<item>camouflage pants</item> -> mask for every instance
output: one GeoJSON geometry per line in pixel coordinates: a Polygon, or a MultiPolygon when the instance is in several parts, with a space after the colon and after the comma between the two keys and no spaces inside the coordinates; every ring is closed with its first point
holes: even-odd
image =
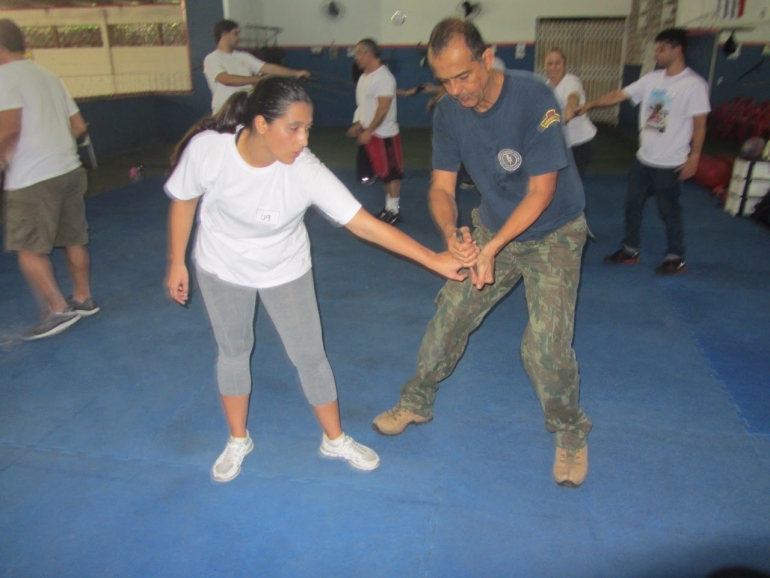
{"type": "MultiPolygon", "coordinates": [[[[417,359],[417,373],[403,385],[399,405],[423,417],[430,417],[439,383],[451,374],[465,349],[471,332],[478,327],[488,312],[523,278],[529,317],[529,321],[521,343],[521,354],[523,363],[541,403],[546,418],[545,428],[556,435],[555,443],[559,447],[570,450],[582,448],[593,424],[579,406],[579,377],[578,366],[572,344],[574,328],[574,319],[582,253],[588,231],[585,218],[581,216],[542,239],[524,242],[511,242],[497,255],[495,263],[495,283],[478,292],[467,278],[464,282],[448,281],[436,299],[437,311],[427,328],[417,359]]],[[[473,210],[474,240],[483,247],[494,234],[481,224],[477,211],[473,210]]]]}

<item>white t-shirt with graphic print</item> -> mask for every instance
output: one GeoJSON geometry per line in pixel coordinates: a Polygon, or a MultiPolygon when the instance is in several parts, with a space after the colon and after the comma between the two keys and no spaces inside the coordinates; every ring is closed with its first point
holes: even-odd
{"type": "Polygon", "coordinates": [[[637,157],[642,164],[660,168],[671,168],[681,166],[688,159],[693,131],[693,116],[706,114],[711,110],[708,93],[708,86],[705,80],[688,67],[676,76],[668,76],[665,70],[657,70],[649,73],[623,89],[635,105],[641,102],[639,116],[640,148],[637,153],[637,157]]]}
{"type": "Polygon", "coordinates": [[[297,279],[311,269],[310,243],[303,219],[306,211],[311,205],[316,207],[332,221],[344,227],[362,207],[338,178],[306,148],[291,166],[277,161],[266,168],[252,167],[243,160],[236,148],[236,138],[234,134],[205,131],[192,139],[165,185],[166,193],[174,199],[187,200],[202,197],[199,212],[199,224],[193,257],[200,267],[227,282],[258,289],[278,286],[297,279]]]}
{"type": "Polygon", "coordinates": [[[399,128],[397,123],[396,80],[386,65],[381,65],[378,69],[368,74],[362,74],[359,78],[356,89],[356,100],[357,108],[354,115],[354,123],[359,121],[364,129],[368,127],[374,118],[378,105],[378,97],[392,97],[389,110],[382,122],[375,130],[373,134],[380,138],[393,137],[399,133],[399,128]]]}

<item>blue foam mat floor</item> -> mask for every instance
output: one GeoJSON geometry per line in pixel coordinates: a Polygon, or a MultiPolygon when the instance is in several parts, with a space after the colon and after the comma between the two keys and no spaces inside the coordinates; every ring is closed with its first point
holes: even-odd
{"type": "MultiPolygon", "coordinates": [[[[383,466],[367,474],[318,455],[319,431],[268,316],[258,312],[250,427],[256,445],[236,481],[213,485],[208,472],[227,435],[214,382],[214,343],[197,293],[186,309],[169,302],[163,290],[166,202],[160,179],[154,178],[89,199],[94,292],[103,310],[52,339],[22,344],[17,338],[37,312],[11,254],[0,260],[0,576],[352,576],[452,576],[703,577],[718,568],[741,564],[770,572],[770,420],[768,387],[770,329],[768,233],[749,220],[729,217],[699,187],[684,187],[689,272],[673,278],[656,278],[651,271],[663,255],[663,229],[652,205],[645,217],[643,262],[633,267],[611,268],[600,263],[620,239],[624,178],[591,174],[587,180],[587,217],[597,239],[586,247],[574,345],[581,365],[583,406],[594,421],[589,479],[578,491],[556,487],[549,476],[554,447],[517,352],[527,316],[521,287],[501,302],[475,334],[455,373],[441,385],[433,422],[392,439],[378,436],[369,428],[372,417],[395,403],[400,385],[409,376],[441,280],[428,272],[361,243],[312,212],[306,218],[313,243],[314,271],[328,354],[336,376],[346,432],[379,451],[383,466]]],[[[403,230],[435,249],[440,243],[425,206],[428,173],[414,172],[404,180],[403,230]]],[[[339,174],[371,212],[380,210],[382,190],[359,188],[345,171],[339,174]]],[[[464,219],[478,199],[472,192],[460,192],[464,219]]]]}

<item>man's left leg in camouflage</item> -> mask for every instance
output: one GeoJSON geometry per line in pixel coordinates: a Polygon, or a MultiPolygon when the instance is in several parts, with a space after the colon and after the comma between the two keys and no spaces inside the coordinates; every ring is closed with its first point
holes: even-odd
{"type": "Polygon", "coordinates": [[[522,360],[545,413],[547,430],[555,434],[556,456],[554,467],[554,478],[561,486],[576,487],[582,483],[587,473],[587,436],[593,424],[579,405],[579,377],[578,366],[573,347],[575,308],[580,277],[581,258],[587,233],[585,220],[582,216],[540,240],[527,243],[514,244],[518,262],[523,273],[529,317],[529,321],[521,345],[522,360]]]}

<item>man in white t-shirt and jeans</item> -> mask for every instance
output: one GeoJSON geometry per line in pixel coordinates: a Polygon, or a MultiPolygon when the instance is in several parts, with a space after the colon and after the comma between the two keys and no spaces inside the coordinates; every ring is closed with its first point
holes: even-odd
{"type": "Polygon", "coordinates": [[[634,104],[641,103],[639,120],[640,148],[629,173],[625,210],[625,235],[620,249],[603,260],[608,264],[633,264],[639,261],[641,243],[640,236],[643,208],[647,198],[654,195],[667,232],[667,252],[663,263],[654,270],[657,274],[670,275],[682,273],[686,269],[682,208],[680,202],[681,182],[695,175],[706,132],[706,120],[710,109],[708,86],[704,79],[685,65],[687,39],[686,30],[673,28],[661,32],[655,37],[654,52],[657,69],[624,88],[606,94],[580,107],[576,112],[582,114],[595,107],[610,106],[630,99],[634,104]]]}
{"type": "Polygon", "coordinates": [[[386,194],[385,206],[376,218],[393,225],[401,221],[400,208],[400,186],[403,173],[403,162],[397,114],[396,93],[396,81],[392,73],[380,60],[380,48],[374,40],[368,38],[360,41],[355,48],[355,61],[362,73],[357,82],[356,95],[356,109],[353,120],[353,124],[347,131],[348,136],[354,137],[365,150],[374,175],[383,182],[386,194]]]}
{"type": "Polygon", "coordinates": [[[87,186],[87,178],[77,153],[76,139],[85,136],[87,127],[76,105],[60,79],[25,57],[26,48],[21,30],[13,21],[4,18],[0,22],[0,170],[4,170],[5,250],[16,252],[20,269],[38,300],[44,319],[26,334],[24,339],[38,339],[59,333],[85,316],[92,315],[99,310],[90,293],[90,258],[86,247],[88,236],[84,199],[87,186]],[[67,298],[63,296],[56,280],[49,255],[54,247],[64,247],[68,267],[73,283],[73,295],[67,298]]]}
{"type": "Polygon", "coordinates": [[[216,113],[231,95],[240,91],[249,91],[258,82],[260,78],[267,74],[303,78],[309,77],[310,73],[305,70],[295,70],[275,64],[266,63],[244,51],[236,50],[240,39],[240,32],[237,21],[222,19],[215,24],[213,33],[218,48],[205,57],[203,65],[205,78],[212,93],[212,113],[216,113]]]}

